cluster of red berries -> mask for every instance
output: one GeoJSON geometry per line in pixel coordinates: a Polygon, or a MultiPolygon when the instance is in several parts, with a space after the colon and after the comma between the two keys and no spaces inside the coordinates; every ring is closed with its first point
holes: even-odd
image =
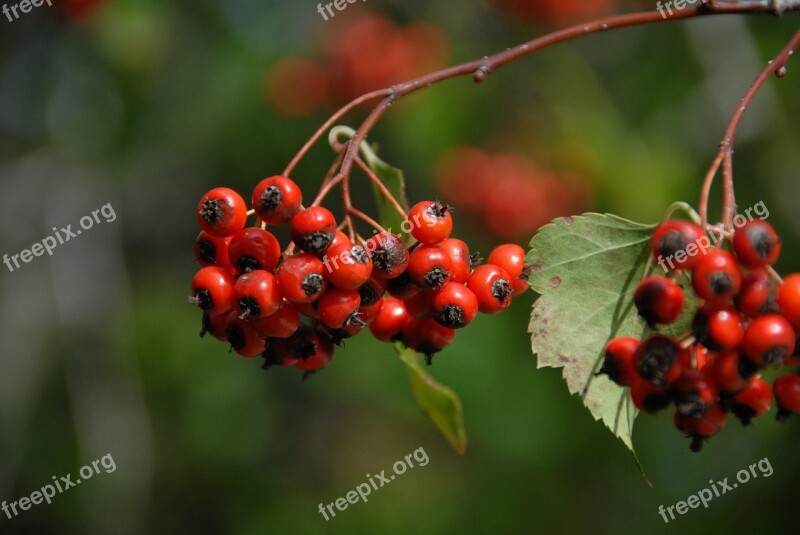
{"type": "Polygon", "coordinates": [[[665,267],[664,259],[670,259],[667,276],[651,275],[642,280],[635,289],[634,300],[638,313],[652,330],[675,322],[684,310],[684,292],[678,281],[683,276],[688,278],[701,305],[693,317],[691,332],[677,338],[654,332],[641,341],[628,337],[615,338],[605,346],[605,360],[599,373],[605,373],[617,384],[629,387],[633,403],[642,412],[655,413],[675,403],[674,423],[678,430],[692,438],[692,451],[699,451],[704,440],[718,433],[725,425],[728,413],[733,413],[745,426],[755,417],[764,415],[771,407],[773,391],[777,402],[779,420],[800,411],[800,374],[788,373],[778,376],[771,386],[759,376],[768,366],[785,367],[799,363],[796,340],[800,329],[800,274],[794,274],[781,281],[771,267],[780,254],[780,240],[771,225],[761,219],[753,219],[736,228],[731,238],[732,252],[719,247],[708,250],[709,238],[699,226],[688,221],[676,220],[664,222],[655,230],[650,243],[653,257],[665,267]]]}
{"type": "Polygon", "coordinates": [[[197,218],[202,228],[195,245],[195,258],[204,267],[194,276],[190,301],[203,311],[203,335],[207,333],[230,344],[233,351],[249,359],[261,355],[266,359],[265,366],[294,366],[311,373],[326,366],[333,356],[334,346],[368,327],[375,337],[383,341],[399,341],[430,358],[453,340],[456,329],[467,326],[479,312],[491,314],[507,309],[513,296],[528,288],[524,251],[519,245],[503,244],[491,252],[488,264],[478,266],[466,243],[450,236],[453,224],[448,205],[438,201],[418,202],[409,212],[410,233],[417,242],[409,248],[397,235],[385,230],[358,245],[338,229],[334,214],[321,206],[303,207],[301,190],[289,177],[275,176],[259,182],[252,195],[253,212],[263,224],[246,228],[247,207],[243,198],[230,188],[215,188],[204,195],[197,206],[197,218]],[[288,224],[293,245],[283,254],[278,239],[263,227],[288,224]]]}

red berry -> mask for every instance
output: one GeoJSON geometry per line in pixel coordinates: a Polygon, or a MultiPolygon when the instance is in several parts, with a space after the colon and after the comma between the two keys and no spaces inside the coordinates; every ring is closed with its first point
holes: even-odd
{"type": "Polygon", "coordinates": [[[290,232],[292,241],[302,250],[320,257],[325,254],[333,240],[336,232],[336,221],[334,215],[328,210],[322,207],[310,207],[296,214],[291,221],[290,232]]]}
{"type": "Polygon", "coordinates": [[[323,260],[326,271],[326,278],[334,285],[343,289],[357,289],[367,281],[373,272],[373,263],[368,253],[362,246],[349,243],[329,247],[323,260]]]}
{"type": "Polygon", "coordinates": [[[423,288],[435,290],[441,287],[450,280],[452,273],[452,263],[450,258],[442,248],[435,245],[422,245],[416,249],[411,253],[407,271],[410,277],[415,283],[423,288]]]}
{"type": "Polygon", "coordinates": [[[525,252],[523,248],[516,244],[503,244],[492,250],[487,259],[487,263],[496,265],[504,269],[511,278],[511,282],[515,296],[524,292],[529,288],[528,279],[530,268],[525,262],[525,252]]]}
{"type": "Polygon", "coordinates": [[[245,273],[255,270],[274,271],[281,254],[281,248],[279,242],[272,233],[257,227],[248,227],[236,233],[229,244],[228,254],[231,265],[240,273],[245,273]]]}
{"type": "Polygon", "coordinates": [[[275,312],[267,317],[260,318],[255,321],[255,326],[258,332],[263,336],[269,338],[287,338],[295,333],[300,326],[300,319],[299,314],[293,305],[287,301],[283,301],[275,312]]]}
{"type": "Polygon", "coordinates": [[[346,325],[361,325],[362,323],[358,315],[358,310],[360,306],[360,297],[357,290],[348,290],[331,287],[321,296],[317,309],[319,316],[320,322],[325,326],[332,329],[339,329],[346,325]]]}
{"type": "Polygon", "coordinates": [[[734,256],[724,250],[716,249],[699,259],[692,272],[692,282],[694,290],[699,297],[708,301],[722,304],[737,295],[741,286],[742,276],[738,263],[734,256]]]}
{"type": "Polygon", "coordinates": [[[194,251],[195,258],[201,266],[217,266],[227,268],[232,268],[228,257],[228,247],[232,237],[223,237],[215,236],[205,231],[201,231],[196,241],[194,251]]]}
{"type": "Polygon", "coordinates": [[[406,346],[416,351],[426,355],[426,362],[429,366],[432,362],[432,357],[453,341],[455,334],[455,330],[442,326],[435,320],[431,318],[418,320],[411,318],[406,323],[403,330],[403,339],[406,346]]]}
{"type": "Polygon", "coordinates": [[[781,244],[778,235],[769,223],[760,219],[747,221],[742,227],[736,229],[733,238],[733,248],[739,260],[748,267],[756,267],[775,264],[780,254],[781,244]]]}
{"type": "Polygon", "coordinates": [[[295,304],[310,303],[317,300],[327,289],[328,284],[324,274],[325,269],[322,261],[315,256],[307,253],[297,253],[285,259],[278,267],[275,273],[278,287],[282,296],[291,303],[295,304]]]}
{"type": "Polygon", "coordinates": [[[429,244],[436,244],[448,238],[452,230],[453,224],[452,218],[449,212],[450,208],[448,205],[439,201],[423,201],[413,206],[408,214],[408,219],[411,223],[411,233],[415,239],[422,243],[429,244]]]}
{"type": "Polygon", "coordinates": [[[272,273],[262,270],[256,270],[240,276],[234,287],[234,299],[241,313],[241,318],[264,318],[270,316],[278,310],[282,300],[272,273]]]}
{"type": "Polygon", "coordinates": [[[227,188],[215,188],[204,195],[199,202],[197,208],[197,219],[203,230],[215,236],[230,236],[243,228],[246,220],[247,207],[243,198],[234,190],[227,188]]]}
{"type": "Polygon", "coordinates": [[[793,273],[786,277],[783,281],[778,290],[777,297],[777,302],[782,315],[796,328],[800,329],[800,273],[793,273]]]}
{"type": "Polygon", "coordinates": [[[753,365],[744,357],[740,356],[738,352],[732,351],[717,355],[711,358],[703,369],[719,390],[719,391],[729,395],[741,392],[750,386],[753,374],[757,371],[753,365]]]}
{"type": "Polygon", "coordinates": [[[702,257],[703,249],[698,248],[698,244],[704,240],[708,246],[708,238],[699,226],[684,220],[672,220],[660,224],[655,230],[651,238],[650,247],[654,258],[665,270],[685,269],[692,270],[702,257]]]}
{"type": "Polygon", "coordinates": [[[778,415],[779,420],[785,419],[792,414],[800,414],[800,375],[793,373],[789,373],[778,376],[773,382],[773,390],[779,410],[778,415]]]}
{"type": "Polygon", "coordinates": [[[697,418],[684,415],[677,411],[675,413],[674,423],[677,429],[692,439],[691,450],[698,453],[702,448],[703,442],[709,438],[717,434],[726,424],[727,416],[718,406],[712,408],[701,417],[697,418]]]}
{"type": "Polygon", "coordinates": [[[430,298],[430,306],[432,315],[441,325],[453,329],[462,328],[472,322],[478,312],[478,302],[474,293],[468,288],[462,284],[454,282],[449,282],[433,293],[430,298]]]}
{"type": "Polygon", "coordinates": [[[252,195],[252,205],[257,216],[263,221],[272,225],[281,225],[289,222],[302,208],[302,192],[298,185],[288,177],[280,176],[275,176],[263,179],[255,188],[252,195]]]}
{"type": "Polygon", "coordinates": [[[721,306],[708,304],[697,311],[694,317],[692,327],[693,334],[698,342],[712,351],[728,351],[738,348],[744,335],[744,329],[741,316],[737,310],[730,306],[721,306]]]}
{"type": "Polygon", "coordinates": [[[509,308],[513,294],[510,274],[500,267],[492,264],[486,264],[475,269],[468,279],[467,286],[474,294],[478,303],[478,308],[481,313],[494,314],[509,308]]]}
{"type": "Polygon", "coordinates": [[[383,300],[380,299],[369,305],[365,305],[362,300],[362,303],[358,310],[359,318],[364,325],[360,325],[361,328],[371,325],[379,315],[383,305],[383,300]]]}
{"type": "Polygon", "coordinates": [[[257,331],[252,323],[248,321],[240,319],[238,311],[235,310],[230,312],[226,322],[226,334],[232,350],[244,357],[249,358],[253,358],[264,352],[266,348],[266,344],[265,340],[257,331]]]}
{"type": "Polygon", "coordinates": [[[407,271],[399,276],[388,280],[387,288],[387,292],[391,295],[399,299],[405,299],[414,295],[422,291],[422,288],[413,281],[407,271]]]}
{"type": "Polygon", "coordinates": [[[227,318],[230,313],[230,309],[220,313],[210,314],[207,312],[203,312],[202,321],[202,328],[200,334],[201,337],[208,333],[222,341],[227,341],[227,336],[225,332],[227,318]]]}
{"type": "Polygon", "coordinates": [[[383,297],[383,303],[378,315],[373,322],[368,326],[375,338],[384,342],[396,341],[402,334],[404,325],[408,321],[410,317],[406,311],[401,300],[391,296],[383,297]]]}
{"type": "Polygon", "coordinates": [[[738,417],[744,426],[748,426],[753,418],[762,416],[768,412],[771,406],[772,400],[772,392],[768,383],[759,377],[754,377],[751,384],[748,388],[736,395],[731,406],[731,412],[738,417]]]}
{"type": "Polygon", "coordinates": [[[674,339],[660,334],[653,334],[639,345],[634,356],[634,367],[641,378],[659,387],[670,384],[681,375],[686,363],[688,352],[683,351],[674,339]]]}
{"type": "Polygon", "coordinates": [[[657,386],[637,376],[633,380],[630,386],[630,395],[635,407],[642,412],[650,414],[654,414],[668,407],[671,401],[668,388],[657,386]]]}
{"type": "Polygon", "coordinates": [[[192,294],[189,299],[190,303],[211,314],[221,313],[229,309],[233,304],[233,292],[235,281],[234,277],[228,269],[210,266],[201,269],[194,277],[192,281],[192,294]]]}
{"type": "Polygon", "coordinates": [[[305,340],[301,344],[305,346],[305,350],[301,353],[307,356],[298,359],[295,363],[295,367],[307,372],[304,378],[309,374],[321,370],[332,360],[335,349],[332,341],[328,335],[318,329],[309,332],[312,334],[306,336],[305,340]]]}
{"type": "Polygon", "coordinates": [[[610,341],[606,346],[604,350],[604,358],[603,365],[597,374],[605,374],[616,384],[622,386],[631,386],[634,381],[639,380],[636,374],[634,367],[633,360],[635,352],[639,345],[639,341],[631,337],[618,337],[610,341]]]}
{"type": "Polygon", "coordinates": [[[675,321],[681,314],[684,304],[684,294],[680,286],[670,279],[662,276],[651,276],[642,280],[638,285],[634,294],[634,302],[641,317],[653,328],[657,324],[669,324],[675,321]]]}
{"type": "Polygon", "coordinates": [[[789,323],[783,316],[776,314],[767,314],[753,320],[745,332],[742,347],[743,353],[758,367],[763,367],[770,364],[781,365],[784,359],[790,357],[794,351],[796,342],[794,330],[789,323]]]}
{"type": "Polygon", "coordinates": [[[763,314],[776,311],[775,303],[776,297],[775,289],[768,273],[762,268],[753,268],[743,278],[741,288],[734,301],[737,308],[744,315],[751,318],[763,314]]]}
{"type": "Polygon", "coordinates": [[[329,247],[332,247],[341,243],[352,243],[348,236],[343,232],[339,230],[337,230],[334,235],[334,238],[329,247]]]}
{"type": "Polygon", "coordinates": [[[404,273],[408,265],[409,259],[409,252],[405,245],[397,235],[387,232],[383,232],[370,238],[367,242],[365,246],[372,258],[374,265],[374,275],[388,279],[392,279],[398,277],[404,273]]]}
{"type": "Polygon", "coordinates": [[[293,303],[296,310],[301,314],[311,319],[319,319],[319,315],[318,310],[319,300],[312,303],[293,303]]]}
{"type": "Polygon", "coordinates": [[[469,249],[466,243],[459,239],[453,238],[449,238],[439,243],[439,247],[445,250],[451,261],[453,271],[451,281],[466,284],[472,270],[469,249]]]}
{"type": "Polygon", "coordinates": [[[700,418],[716,403],[718,395],[717,388],[714,383],[704,371],[696,370],[686,370],[675,382],[673,386],[673,399],[675,403],[677,412],[686,417],[700,418]]]}

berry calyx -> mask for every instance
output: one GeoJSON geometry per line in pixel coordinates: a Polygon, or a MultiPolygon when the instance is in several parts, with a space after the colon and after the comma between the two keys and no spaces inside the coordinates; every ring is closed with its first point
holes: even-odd
{"type": "Polygon", "coordinates": [[[725,250],[718,249],[711,251],[697,261],[692,273],[692,285],[697,295],[706,301],[723,304],[737,295],[740,289],[742,280],[741,271],[735,257],[725,250]]]}
{"type": "Polygon", "coordinates": [[[640,378],[651,383],[656,386],[664,386],[672,382],[680,376],[682,371],[682,363],[679,357],[681,349],[675,339],[659,334],[654,334],[640,344],[637,349],[634,356],[634,366],[640,378]]]}
{"type": "Polygon", "coordinates": [[[315,256],[307,253],[298,253],[286,258],[278,267],[275,273],[277,285],[282,296],[291,303],[296,304],[313,303],[324,293],[328,286],[328,282],[324,275],[325,269],[322,261],[315,256]]]}
{"type": "Polygon", "coordinates": [[[277,311],[281,303],[282,299],[278,291],[276,282],[272,273],[262,270],[257,270],[241,275],[234,285],[234,294],[233,298],[241,313],[240,318],[244,319],[249,317],[256,318],[266,318],[277,311]]]}
{"type": "Polygon", "coordinates": [[[510,306],[513,294],[513,289],[510,276],[505,270],[498,266],[490,264],[486,264],[475,269],[467,281],[467,286],[474,294],[477,300],[479,312],[487,314],[493,314],[501,312],[510,306]]]}
{"type": "Polygon", "coordinates": [[[462,328],[472,322],[478,312],[478,302],[474,293],[464,285],[456,282],[449,282],[433,293],[430,299],[430,307],[432,315],[442,326],[453,329],[462,328]]]}
{"type": "Polygon", "coordinates": [[[368,252],[372,256],[374,275],[387,279],[392,279],[401,276],[406,270],[409,260],[409,252],[402,240],[395,234],[388,232],[383,232],[369,238],[365,246],[368,252]]]}
{"type": "Polygon", "coordinates": [[[290,232],[292,241],[302,250],[320,257],[325,254],[333,240],[336,230],[336,221],[334,215],[327,209],[318,206],[307,208],[298,213],[291,219],[290,232]]]}
{"type": "Polygon", "coordinates": [[[416,249],[411,253],[407,270],[410,277],[418,286],[429,289],[434,290],[438,289],[451,279],[452,271],[452,263],[445,250],[438,246],[434,245],[422,245],[416,249]]]}

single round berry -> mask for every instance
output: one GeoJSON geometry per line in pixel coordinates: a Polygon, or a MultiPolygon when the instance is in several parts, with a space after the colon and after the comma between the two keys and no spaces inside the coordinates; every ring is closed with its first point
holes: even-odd
{"type": "Polygon", "coordinates": [[[513,289],[510,276],[503,268],[492,264],[486,264],[475,269],[468,279],[467,286],[474,294],[478,303],[478,308],[481,313],[492,314],[498,313],[506,309],[510,306],[513,294],[513,289]]]}
{"type": "Polygon", "coordinates": [[[260,318],[255,321],[256,330],[264,337],[269,338],[277,338],[281,339],[288,338],[296,332],[300,326],[300,317],[298,312],[294,306],[287,301],[283,301],[275,312],[267,317],[260,318]]]}
{"type": "Polygon", "coordinates": [[[438,289],[451,279],[452,271],[452,263],[445,250],[435,245],[422,245],[413,251],[410,256],[407,272],[412,280],[418,285],[423,288],[434,290],[438,289]]]}
{"type": "Polygon", "coordinates": [[[777,303],[783,316],[796,328],[800,331],[800,273],[793,273],[784,278],[783,282],[778,289],[777,296],[777,303]]]}
{"type": "Polygon", "coordinates": [[[692,272],[692,282],[694,290],[699,297],[707,301],[721,304],[726,302],[737,295],[740,289],[742,280],[741,271],[736,258],[725,250],[716,249],[699,259],[692,272]]]}
{"type": "Polygon", "coordinates": [[[383,303],[379,312],[375,319],[369,326],[370,332],[379,340],[385,342],[395,341],[402,337],[403,328],[410,317],[405,309],[401,300],[391,296],[387,296],[382,299],[383,303]]]}
{"type": "Polygon", "coordinates": [[[442,326],[435,320],[431,318],[418,320],[411,317],[406,323],[403,330],[403,340],[406,346],[416,351],[426,355],[426,363],[431,366],[433,356],[451,343],[455,336],[455,330],[442,326]]]}
{"type": "Polygon", "coordinates": [[[607,375],[615,384],[622,386],[631,386],[634,381],[638,379],[633,362],[635,352],[639,345],[639,341],[631,337],[619,337],[611,340],[606,346],[604,350],[604,360],[601,368],[598,373],[607,375]]]}
{"type": "Polygon", "coordinates": [[[525,263],[525,251],[520,245],[508,243],[498,246],[492,250],[487,259],[487,263],[499,266],[505,270],[511,278],[512,287],[515,295],[523,294],[529,287],[528,278],[530,274],[531,267],[525,263]]]}
{"type": "Polygon", "coordinates": [[[736,395],[732,402],[730,410],[742,423],[744,426],[748,426],[753,418],[762,416],[768,412],[771,406],[772,400],[772,392],[768,383],[759,377],[754,377],[751,384],[748,388],[736,395]]]}
{"type": "Polygon", "coordinates": [[[704,249],[698,247],[701,241],[708,242],[707,236],[699,226],[684,220],[672,220],[660,224],[655,230],[651,237],[650,246],[654,259],[663,267],[669,271],[680,269],[686,269],[691,270],[703,256],[704,249]]]}
{"type": "Polygon", "coordinates": [[[781,420],[785,419],[792,414],[800,414],[800,375],[793,373],[788,373],[776,377],[772,386],[778,408],[778,419],[781,420]]]}
{"type": "Polygon", "coordinates": [[[794,330],[786,319],[778,314],[768,314],[754,319],[746,329],[742,344],[742,352],[758,367],[763,367],[772,364],[780,366],[785,358],[790,357],[794,351],[796,342],[794,330]]]}
{"type": "Polygon", "coordinates": [[[226,322],[226,331],[227,339],[231,346],[231,349],[240,355],[247,358],[253,358],[258,356],[264,352],[266,348],[266,341],[257,331],[252,323],[248,321],[240,319],[238,311],[235,310],[230,312],[226,322]]]}
{"type": "Polygon", "coordinates": [[[231,240],[228,250],[229,261],[235,270],[240,274],[256,270],[274,271],[281,254],[281,248],[277,239],[272,233],[257,227],[248,227],[236,233],[231,240]]]}
{"type": "Polygon", "coordinates": [[[334,345],[330,337],[319,329],[315,329],[306,343],[314,348],[312,353],[303,358],[297,360],[294,365],[297,368],[306,372],[304,378],[311,374],[320,370],[329,364],[333,357],[335,349],[334,345]]]}
{"type": "Polygon", "coordinates": [[[743,264],[749,267],[757,267],[774,264],[780,255],[781,245],[778,235],[769,223],[760,219],[747,221],[742,227],[736,229],[733,238],[733,247],[737,257],[743,264]]]}
{"type": "Polygon", "coordinates": [[[716,404],[718,393],[714,382],[702,370],[686,370],[675,382],[673,386],[673,399],[678,413],[685,417],[700,418],[712,407],[716,404]]]}
{"type": "Polygon", "coordinates": [[[290,232],[292,241],[302,250],[320,257],[325,254],[334,238],[336,230],[336,221],[334,215],[328,210],[322,207],[311,207],[297,213],[291,221],[290,232]]]}
{"type": "Polygon", "coordinates": [[[692,331],[697,341],[705,347],[713,351],[728,351],[738,348],[744,336],[744,329],[740,313],[733,307],[708,304],[698,310],[693,318],[692,331]]]}
{"type": "Polygon", "coordinates": [[[478,312],[478,302],[474,293],[464,285],[456,282],[449,282],[433,293],[430,298],[431,314],[442,326],[453,329],[462,328],[472,322],[478,312]]]}
{"type": "Polygon", "coordinates": [[[671,383],[682,374],[685,357],[680,359],[682,351],[677,342],[672,338],[659,334],[654,334],[640,344],[637,349],[634,356],[634,366],[640,378],[660,387],[671,383]]]}
{"type": "Polygon", "coordinates": [[[366,305],[362,302],[358,310],[359,318],[364,325],[357,325],[361,328],[371,325],[379,315],[383,305],[383,300],[379,298],[379,300],[369,305],[366,305]]]}
{"type": "Polygon", "coordinates": [[[678,411],[675,412],[674,422],[677,429],[684,434],[692,439],[691,450],[698,453],[702,448],[704,441],[718,433],[725,426],[728,415],[717,406],[712,408],[701,417],[697,418],[684,415],[678,411]]]}
{"type": "Polygon", "coordinates": [[[449,237],[453,227],[453,222],[450,213],[450,207],[446,204],[440,201],[423,201],[413,206],[408,214],[408,219],[411,223],[411,233],[413,237],[421,243],[430,244],[437,244],[449,237]]]}
{"type": "Polygon", "coordinates": [[[737,308],[742,314],[750,318],[771,312],[777,312],[776,299],[776,293],[774,285],[769,275],[765,269],[761,268],[752,268],[743,278],[741,288],[734,301],[737,308]]]}
{"type": "Polygon", "coordinates": [[[360,297],[357,290],[348,290],[331,287],[321,297],[317,308],[320,322],[325,326],[332,329],[340,329],[346,325],[364,325],[358,314],[358,310],[360,306],[360,297]]]}
{"type": "Polygon", "coordinates": [[[630,393],[633,404],[639,411],[650,414],[654,414],[668,407],[671,401],[671,397],[668,388],[657,386],[639,377],[635,377],[630,386],[630,393]]]}
{"type": "Polygon", "coordinates": [[[227,341],[227,335],[225,332],[227,318],[230,313],[230,309],[219,313],[211,314],[207,312],[203,312],[202,319],[202,326],[200,334],[200,337],[210,334],[219,340],[223,341],[227,341]]]}
{"type": "Polygon", "coordinates": [[[302,209],[302,193],[300,187],[288,177],[280,176],[274,176],[262,180],[255,188],[252,195],[252,205],[258,218],[271,225],[279,225],[287,223],[302,209]]]}
{"type": "Polygon", "coordinates": [[[753,375],[757,372],[757,368],[746,358],[741,356],[737,351],[733,351],[719,354],[710,358],[703,370],[718,388],[720,392],[729,395],[734,395],[747,389],[751,384],[753,379],[753,375]]]}
{"type": "Polygon", "coordinates": [[[197,208],[197,220],[204,231],[216,236],[230,236],[243,228],[247,217],[247,207],[243,198],[234,190],[227,188],[215,188],[204,195],[199,202],[197,208]]]}
{"type": "Polygon", "coordinates": [[[419,319],[423,319],[432,317],[431,299],[432,291],[424,290],[402,300],[404,308],[412,318],[419,319]]]}
{"type": "Polygon", "coordinates": [[[357,289],[369,279],[373,270],[373,264],[372,260],[364,247],[350,243],[329,247],[322,261],[326,269],[325,276],[334,285],[343,289],[357,289]]]}
{"type": "Polygon", "coordinates": [[[234,285],[234,299],[243,319],[250,317],[255,318],[266,318],[277,311],[281,303],[281,299],[273,273],[262,270],[257,270],[241,275],[234,285]]]}
{"type": "Polygon", "coordinates": [[[211,314],[218,314],[231,308],[234,304],[233,293],[235,279],[229,269],[211,266],[200,269],[193,278],[191,288],[192,294],[189,298],[190,303],[211,314]]]}
{"type": "Polygon", "coordinates": [[[215,236],[205,231],[201,231],[195,243],[194,254],[196,259],[201,266],[217,266],[227,268],[231,268],[228,252],[229,244],[232,238],[215,236]]]}
{"type": "Polygon", "coordinates": [[[275,273],[277,284],[281,295],[289,302],[295,304],[311,303],[317,300],[327,289],[328,283],[324,275],[325,269],[322,261],[314,255],[301,252],[285,258],[278,267],[275,273]]]}
{"type": "Polygon", "coordinates": [[[651,276],[642,280],[637,287],[634,294],[634,302],[641,317],[653,328],[657,324],[669,324],[675,321],[680,315],[684,306],[684,296],[682,288],[672,280],[662,276],[651,276]]]}
{"type": "Polygon", "coordinates": [[[387,279],[392,279],[398,277],[404,273],[409,261],[409,252],[405,245],[396,234],[388,232],[383,232],[373,236],[366,242],[365,247],[372,258],[373,264],[374,275],[387,279]]]}

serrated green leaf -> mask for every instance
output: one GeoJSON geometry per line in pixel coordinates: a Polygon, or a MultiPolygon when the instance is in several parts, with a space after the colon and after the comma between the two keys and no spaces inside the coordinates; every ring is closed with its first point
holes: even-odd
{"type": "MultiPolygon", "coordinates": [[[[383,183],[404,209],[408,212],[408,205],[405,190],[405,180],[403,171],[392,166],[382,160],[373,151],[368,151],[364,154],[365,162],[383,183]]],[[[375,184],[372,184],[379,215],[379,221],[384,228],[393,232],[402,238],[401,224],[405,221],[388,199],[383,194],[375,184]]]]}
{"type": "Polygon", "coordinates": [[[428,415],[457,453],[464,454],[467,446],[467,438],[463,420],[463,408],[459,397],[453,390],[440,384],[425,371],[420,363],[421,355],[410,349],[398,349],[400,358],[407,366],[413,393],[422,411],[428,415]]]}
{"type": "MultiPolygon", "coordinates": [[[[594,376],[605,344],[612,338],[619,336],[642,337],[648,327],[639,319],[632,301],[633,292],[644,274],[649,254],[649,237],[655,227],[628,221],[612,215],[589,213],[580,216],[560,218],[541,228],[531,242],[527,260],[533,268],[530,278],[531,287],[541,295],[534,304],[529,330],[532,336],[532,348],[538,359],[538,367],[562,367],[570,393],[585,393],[582,400],[596,420],[601,420],[633,452],[632,435],[633,425],[637,412],[626,389],[615,384],[605,376],[594,376]]],[[[678,322],[660,331],[669,334],[681,334],[688,331],[692,313],[696,307],[694,298],[688,291],[686,309],[678,322]]]]}

